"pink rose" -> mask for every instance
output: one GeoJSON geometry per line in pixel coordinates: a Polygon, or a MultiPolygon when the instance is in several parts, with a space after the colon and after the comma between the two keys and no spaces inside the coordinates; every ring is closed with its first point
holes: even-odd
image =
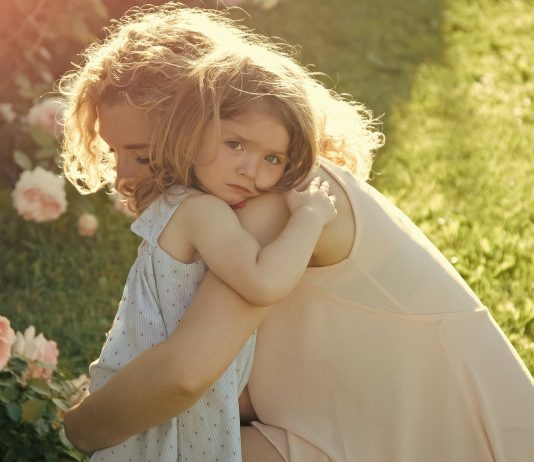
{"type": "Polygon", "coordinates": [[[13,344],[12,352],[26,359],[31,362],[28,370],[26,379],[37,378],[43,378],[47,380],[51,378],[53,371],[57,365],[59,353],[56,342],[52,340],[47,340],[42,333],[36,336],[34,326],[29,326],[24,333],[17,332],[15,341],[13,344]],[[42,366],[34,361],[40,361],[48,366],[42,366]]]}
{"type": "Polygon", "coordinates": [[[52,340],[46,340],[42,334],[39,334],[39,349],[37,357],[38,360],[47,365],[48,366],[42,367],[36,364],[32,364],[29,369],[29,378],[43,378],[46,380],[50,380],[53,372],[57,365],[59,353],[56,342],[52,340]]]}
{"type": "Polygon", "coordinates": [[[40,127],[52,135],[58,137],[61,132],[61,120],[64,107],[61,101],[54,99],[46,99],[31,108],[26,117],[26,122],[30,125],[40,127]]]}
{"type": "Polygon", "coordinates": [[[64,179],[41,167],[37,167],[32,171],[24,171],[21,175],[12,192],[13,205],[17,211],[24,219],[39,222],[54,220],[66,211],[67,206],[66,195],[64,189],[65,180],[64,179]]]}
{"type": "Polygon", "coordinates": [[[98,220],[95,215],[88,213],[83,213],[78,220],[78,231],[80,235],[86,237],[90,237],[94,236],[98,226],[98,220]]]}
{"type": "Polygon", "coordinates": [[[44,363],[51,365],[54,369],[57,365],[58,361],[59,351],[57,347],[57,343],[53,340],[47,340],[43,337],[44,341],[41,346],[41,348],[39,352],[38,359],[44,363]]]}
{"type": "Polygon", "coordinates": [[[11,328],[9,319],[8,319],[0,315],[0,370],[2,370],[8,362],[11,355],[11,346],[14,342],[16,337],[13,329],[11,328]]]}

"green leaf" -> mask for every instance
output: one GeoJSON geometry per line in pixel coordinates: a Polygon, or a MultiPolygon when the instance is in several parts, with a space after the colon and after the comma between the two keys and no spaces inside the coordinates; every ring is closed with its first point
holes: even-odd
{"type": "Polygon", "coordinates": [[[9,418],[15,422],[19,422],[21,417],[21,410],[19,406],[17,404],[13,403],[9,403],[6,407],[7,415],[8,413],[9,418]]]}
{"type": "Polygon", "coordinates": [[[33,379],[29,382],[28,386],[30,389],[41,395],[48,397],[51,395],[50,390],[50,388],[45,380],[41,379],[33,379]]]}
{"type": "Polygon", "coordinates": [[[42,128],[38,126],[30,126],[28,129],[30,135],[35,142],[40,146],[44,148],[51,148],[56,145],[56,141],[55,137],[42,128]]]}
{"type": "Polygon", "coordinates": [[[51,431],[49,422],[44,419],[38,419],[33,425],[36,432],[39,436],[44,437],[51,431]]]}
{"type": "Polygon", "coordinates": [[[11,373],[11,371],[2,371],[0,374],[0,387],[7,386],[14,382],[15,380],[15,374],[11,373]]]}
{"type": "Polygon", "coordinates": [[[58,433],[59,439],[62,444],[67,448],[69,449],[72,448],[72,445],[66,436],[64,428],[61,428],[58,433]]]}
{"type": "Polygon", "coordinates": [[[52,401],[58,408],[64,411],[67,411],[70,407],[65,401],[57,398],[53,398],[52,401]]]}
{"type": "Polygon", "coordinates": [[[27,370],[28,366],[28,365],[27,361],[23,358],[16,356],[12,356],[10,359],[9,363],[9,367],[14,374],[20,376],[27,370]]]}
{"type": "Polygon", "coordinates": [[[65,388],[63,383],[57,382],[54,380],[53,380],[48,384],[48,388],[51,388],[49,389],[59,393],[63,392],[64,388],[65,388]]]}
{"type": "Polygon", "coordinates": [[[53,381],[48,384],[48,387],[52,390],[57,392],[61,392],[63,391],[63,387],[61,383],[59,383],[53,380],[53,381]]]}
{"type": "Polygon", "coordinates": [[[17,462],[17,456],[15,452],[14,452],[12,448],[11,448],[9,449],[8,449],[4,457],[5,457],[4,460],[6,462],[17,462]]]}
{"type": "Polygon", "coordinates": [[[9,403],[14,401],[18,398],[20,390],[14,378],[12,378],[11,383],[4,385],[0,388],[0,401],[5,403],[9,403]]]}
{"type": "Polygon", "coordinates": [[[43,415],[46,409],[47,403],[46,401],[38,399],[30,399],[23,404],[22,411],[22,420],[26,422],[34,422],[43,415]]]}
{"type": "Polygon", "coordinates": [[[13,153],[13,159],[16,164],[24,170],[31,170],[33,166],[32,162],[28,156],[26,154],[19,150],[15,150],[13,153]]]}

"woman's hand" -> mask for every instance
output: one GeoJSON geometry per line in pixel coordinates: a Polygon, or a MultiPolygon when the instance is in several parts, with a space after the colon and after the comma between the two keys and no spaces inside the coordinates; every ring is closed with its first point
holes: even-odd
{"type": "Polygon", "coordinates": [[[334,220],[338,214],[335,205],[335,195],[329,195],[329,183],[320,177],[315,177],[304,191],[300,192],[293,190],[287,192],[285,196],[287,204],[291,214],[302,208],[310,210],[318,216],[323,224],[325,226],[334,220]]]}

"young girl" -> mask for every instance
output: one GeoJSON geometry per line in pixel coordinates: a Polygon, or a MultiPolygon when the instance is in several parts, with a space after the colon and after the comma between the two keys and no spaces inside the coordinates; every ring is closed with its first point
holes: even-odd
{"type": "MultiPolygon", "coordinates": [[[[208,267],[249,302],[260,305],[273,304],[288,294],[302,276],[323,227],[335,217],[334,197],[328,196],[328,183],[316,178],[304,192],[293,192],[286,197],[293,216],[279,237],[263,249],[240,225],[233,209],[243,208],[248,200],[270,190],[287,190],[300,182],[313,167],[318,141],[306,87],[307,74],[289,58],[251,40],[245,34],[203,11],[168,8],[128,19],[103,42],[90,48],[84,66],[63,81],[70,113],[66,119],[64,169],[69,179],[82,191],[94,191],[115,175],[115,188],[129,197],[129,206],[140,215],[131,229],[143,238],[136,261],[130,271],[119,309],[99,359],[90,366],[91,392],[98,390],[121,368],[141,352],[166,339],[178,325],[208,267]]],[[[238,397],[249,377],[255,340],[253,335],[217,382],[186,413],[114,447],[94,453],[93,460],[169,460],[240,461],[238,397]]]]}
{"type": "MultiPolygon", "coordinates": [[[[233,360],[258,325],[271,313],[259,330],[254,365],[248,385],[250,400],[259,421],[242,431],[245,460],[307,462],[343,461],[478,462],[486,461],[517,462],[534,459],[534,381],[488,311],[447,260],[402,212],[366,183],[369,162],[348,163],[352,172],[339,166],[373,138],[357,131],[360,147],[352,141],[357,113],[339,117],[341,107],[349,107],[304,79],[303,85],[312,103],[314,124],[319,127],[320,164],[308,176],[326,178],[336,199],[337,217],[321,234],[305,274],[295,290],[273,309],[254,307],[208,271],[186,314],[169,339],[141,353],[99,390],[65,415],[66,432],[78,446],[88,451],[120,442],[130,435],[184,412],[233,360]]],[[[242,224],[264,245],[276,239],[290,216],[284,196],[274,193],[258,196],[236,211],[242,224]]]]}

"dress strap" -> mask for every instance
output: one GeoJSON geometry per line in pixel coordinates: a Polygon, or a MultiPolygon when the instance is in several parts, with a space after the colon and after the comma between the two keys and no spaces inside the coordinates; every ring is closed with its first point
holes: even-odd
{"type": "Polygon", "coordinates": [[[161,195],[153,202],[146,209],[131,225],[131,231],[143,238],[151,245],[156,246],[161,233],[176,210],[185,200],[192,195],[202,194],[202,192],[193,188],[187,188],[178,186],[161,195]]]}

